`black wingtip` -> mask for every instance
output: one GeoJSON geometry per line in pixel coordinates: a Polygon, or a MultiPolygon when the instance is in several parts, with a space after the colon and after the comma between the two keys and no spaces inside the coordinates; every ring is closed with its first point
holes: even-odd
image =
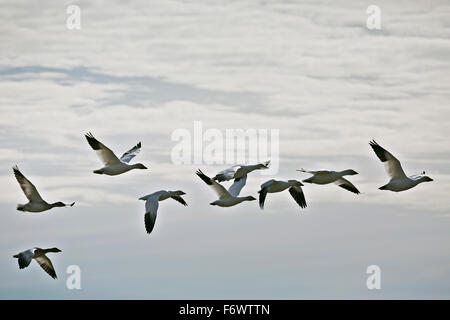
{"type": "Polygon", "coordinates": [[[85,134],[85,137],[90,146],[95,150],[99,150],[100,148],[99,141],[93,136],[91,132],[89,132],[85,134]]]}
{"type": "Polygon", "coordinates": [[[373,138],[370,142],[369,140],[369,144],[372,148],[378,146],[379,146],[379,145],[373,138]]]}
{"type": "Polygon", "coordinates": [[[261,210],[265,210],[264,209],[265,200],[267,195],[267,189],[264,188],[258,191],[259,195],[259,205],[261,210]]]}
{"type": "Polygon", "coordinates": [[[196,172],[196,173],[206,184],[211,185],[212,185],[212,183],[211,179],[207,176],[199,169],[196,172]]]}
{"type": "Polygon", "coordinates": [[[19,168],[15,163],[15,166],[14,164],[12,168],[14,173],[15,174],[20,174],[21,173],[19,168]]]}
{"type": "Polygon", "coordinates": [[[303,209],[307,207],[305,196],[302,189],[300,192],[295,189],[295,187],[291,187],[290,189],[289,187],[289,192],[297,204],[303,209]]]}
{"type": "Polygon", "coordinates": [[[340,187],[355,194],[360,194],[360,192],[356,187],[352,187],[345,184],[342,184],[338,186],[340,187]]]}
{"type": "Polygon", "coordinates": [[[388,161],[386,154],[387,151],[377,143],[376,144],[375,140],[373,140],[369,142],[369,146],[370,145],[377,156],[382,162],[384,162],[388,161]]]}

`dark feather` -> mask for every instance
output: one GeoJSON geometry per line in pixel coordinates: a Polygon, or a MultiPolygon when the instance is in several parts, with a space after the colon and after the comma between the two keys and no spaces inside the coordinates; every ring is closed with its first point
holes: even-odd
{"type": "Polygon", "coordinates": [[[349,185],[345,184],[341,184],[338,186],[353,193],[358,194],[360,193],[358,189],[355,187],[353,187],[349,185]]]}
{"type": "Polygon", "coordinates": [[[99,141],[96,139],[94,137],[91,132],[89,132],[85,134],[85,136],[89,144],[92,148],[92,149],[96,150],[100,150],[101,149],[101,145],[99,141]]]}
{"type": "Polygon", "coordinates": [[[53,266],[50,260],[45,255],[40,257],[35,258],[35,259],[44,271],[48,274],[54,279],[57,279],[57,276],[53,266]]]}
{"type": "Polygon", "coordinates": [[[39,201],[43,201],[37,190],[33,184],[22,174],[17,166],[14,166],[13,169],[14,174],[22,190],[28,199],[28,200],[37,202],[39,201]]]}
{"type": "Polygon", "coordinates": [[[386,154],[387,151],[379,145],[373,140],[369,142],[369,144],[372,148],[378,157],[382,162],[384,162],[388,161],[388,157],[387,159],[386,154]]]}
{"type": "Polygon", "coordinates": [[[171,198],[184,205],[185,206],[189,205],[185,202],[185,200],[180,196],[172,196],[171,198]]]}
{"type": "Polygon", "coordinates": [[[264,204],[268,190],[270,188],[266,187],[264,188],[262,188],[259,192],[259,204],[261,209],[264,209],[264,204]]]}
{"type": "Polygon", "coordinates": [[[152,218],[149,212],[144,215],[145,226],[147,233],[150,234],[154,228],[155,222],[152,218]]]}
{"type": "Polygon", "coordinates": [[[16,255],[16,256],[13,257],[18,258],[18,260],[19,268],[22,269],[26,268],[30,263],[31,262],[29,262],[25,259],[23,258],[25,257],[21,257],[16,255]]]}
{"type": "Polygon", "coordinates": [[[196,173],[206,184],[211,185],[213,184],[210,178],[204,174],[201,170],[198,170],[196,173]]]}
{"type": "Polygon", "coordinates": [[[299,206],[302,208],[306,208],[307,206],[303,191],[299,191],[294,188],[296,187],[292,187],[288,189],[291,195],[299,206]]]}

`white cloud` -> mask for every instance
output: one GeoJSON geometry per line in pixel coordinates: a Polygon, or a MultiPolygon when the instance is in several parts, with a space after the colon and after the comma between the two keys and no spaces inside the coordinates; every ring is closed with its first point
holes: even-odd
{"type": "MultiPolygon", "coordinates": [[[[118,1],[78,1],[82,14],[82,29],[69,31],[65,26],[69,2],[39,1],[12,1],[2,4],[0,19],[5,22],[0,33],[0,142],[0,205],[7,209],[1,219],[2,257],[10,255],[10,247],[62,239],[69,253],[65,259],[75,256],[95,270],[98,261],[80,238],[84,238],[108,251],[112,242],[134,263],[138,259],[135,251],[127,252],[127,245],[155,255],[146,256],[141,274],[150,262],[168,279],[175,274],[167,265],[182,254],[193,254],[187,273],[195,266],[214,281],[218,275],[205,266],[219,267],[203,258],[212,255],[237,273],[248,274],[257,261],[261,275],[272,274],[269,264],[260,267],[265,260],[291,262],[274,266],[280,284],[263,283],[263,289],[274,288],[272,297],[304,297],[286,284],[282,274],[298,274],[298,268],[313,279],[309,286],[318,290],[326,285],[316,274],[340,266],[339,261],[351,261],[354,268],[374,256],[401,269],[402,249],[415,272],[425,271],[413,249],[420,248],[433,258],[425,270],[433,269],[433,277],[420,285],[432,296],[435,280],[442,276],[439,260],[448,261],[448,220],[450,176],[448,157],[450,79],[448,1],[378,2],[382,12],[382,31],[365,30],[366,4],[356,1],[333,3],[326,1],[207,1],[134,1],[125,5],[118,1]],[[207,205],[216,197],[194,174],[197,165],[175,166],[170,159],[172,131],[181,127],[192,131],[194,121],[201,120],[204,128],[280,129],[280,179],[305,178],[294,169],[354,169],[361,173],[351,179],[364,193],[358,197],[334,186],[305,186],[309,208],[301,212],[288,194],[269,195],[264,213],[254,203],[224,211],[207,205]],[[141,140],[144,147],[136,159],[151,169],[112,178],[92,174],[101,165],[82,135],[88,130],[119,155],[141,140]],[[378,187],[388,182],[386,174],[367,143],[372,137],[398,157],[411,174],[425,170],[435,181],[400,194],[378,191],[378,187]],[[14,204],[25,200],[10,170],[15,162],[48,200],[78,201],[76,207],[33,218],[16,213],[14,204]],[[181,189],[187,192],[188,209],[165,201],[156,227],[164,229],[148,238],[143,230],[143,203],[136,198],[160,189],[181,189]],[[239,267],[229,262],[243,247],[268,255],[260,261],[249,256],[239,267]],[[394,247],[387,253],[365,236],[379,231],[380,242],[394,247]],[[33,232],[38,224],[46,231],[45,235],[33,232]],[[376,220],[376,229],[362,228],[376,220]],[[324,259],[332,251],[336,260],[324,259]],[[363,246],[372,247],[372,253],[365,252],[363,246]]],[[[95,290],[85,294],[100,298],[106,282],[118,275],[105,272],[105,282],[91,278],[95,290]]],[[[243,192],[253,195],[268,177],[254,174],[243,192]]],[[[356,285],[347,290],[337,282],[333,297],[359,293],[356,285]]],[[[211,288],[203,282],[192,296],[202,296],[211,288]]],[[[208,174],[216,173],[222,166],[200,166],[208,174]]],[[[354,283],[350,271],[344,272],[346,281],[354,283]]],[[[387,292],[386,296],[403,297],[401,292],[387,292]]],[[[170,285],[164,296],[176,295],[170,285]]],[[[8,277],[17,270],[8,265],[8,277]]],[[[132,283],[136,282],[113,268],[117,272],[132,283]]],[[[448,297],[448,286],[442,290],[448,297]]],[[[418,289],[411,296],[421,295],[418,289]]]]}

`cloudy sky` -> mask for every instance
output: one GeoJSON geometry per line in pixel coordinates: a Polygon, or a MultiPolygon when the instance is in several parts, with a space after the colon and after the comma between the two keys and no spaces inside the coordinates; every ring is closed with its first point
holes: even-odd
{"type": "Polygon", "coordinates": [[[448,1],[256,1],[196,1],[190,0],[118,1],[13,1],[0,2],[0,298],[119,299],[303,299],[322,298],[357,299],[450,298],[450,150],[448,139],[450,132],[450,29],[448,1]],[[228,209],[209,206],[216,196],[194,173],[198,167],[211,176],[228,165],[175,164],[170,154],[177,143],[170,138],[178,128],[193,133],[196,120],[206,129],[216,129],[225,134],[227,129],[279,130],[279,157],[272,159],[278,168],[272,175],[252,174],[242,194],[256,196],[260,184],[269,179],[305,179],[295,168],[344,170],[351,168],[361,173],[350,178],[363,193],[357,196],[333,185],[304,187],[309,208],[301,210],[287,193],[268,195],[264,212],[252,201],[228,209]],[[151,170],[136,170],[114,178],[91,173],[102,166],[82,135],[89,131],[120,155],[141,140],[143,149],[136,159],[151,170]],[[405,192],[395,193],[377,190],[388,181],[384,168],[367,144],[373,138],[401,160],[407,174],[425,172],[435,180],[405,192]],[[27,202],[11,171],[15,163],[48,201],[76,201],[74,208],[57,208],[41,215],[16,212],[16,204],[27,202]],[[154,232],[148,237],[143,225],[144,203],[138,197],[163,189],[186,191],[187,208],[169,200],[161,203],[154,232]],[[62,253],[51,255],[59,280],[51,280],[34,261],[28,269],[20,270],[11,255],[35,246],[60,248],[62,253]],[[66,289],[66,268],[72,264],[81,267],[82,290],[66,289]],[[366,289],[366,267],[377,264],[381,269],[381,290],[366,289]],[[81,30],[68,30],[66,8],[73,3],[81,8],[81,30]],[[381,8],[381,30],[368,30],[366,8],[373,3],[381,8]]]}

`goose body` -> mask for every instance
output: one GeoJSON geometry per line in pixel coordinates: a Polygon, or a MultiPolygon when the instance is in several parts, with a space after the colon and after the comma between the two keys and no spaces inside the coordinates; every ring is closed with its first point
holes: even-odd
{"type": "Polygon", "coordinates": [[[224,170],[220,171],[217,175],[213,177],[213,180],[215,180],[219,182],[228,181],[234,179],[238,179],[243,177],[247,175],[251,172],[255,170],[266,169],[270,166],[270,161],[266,161],[266,162],[253,165],[236,165],[224,170]]]}
{"type": "Polygon", "coordinates": [[[184,205],[184,207],[188,205],[182,197],[185,193],[181,190],[177,191],[171,191],[161,190],[145,196],[138,199],[146,201],[145,206],[146,214],[145,212],[144,219],[145,227],[148,234],[152,232],[156,221],[157,213],[159,205],[159,202],[171,198],[184,205]]]}
{"type": "Polygon", "coordinates": [[[380,146],[375,140],[368,142],[377,156],[385,165],[386,170],[391,179],[387,184],[379,188],[381,190],[387,190],[395,192],[399,192],[411,189],[412,188],[423,182],[429,182],[434,180],[429,177],[424,175],[424,174],[413,176],[408,177],[403,170],[400,161],[396,158],[389,152],[380,146]]]}
{"type": "Polygon", "coordinates": [[[267,193],[276,193],[281,192],[287,189],[289,190],[289,192],[298,205],[302,208],[306,208],[307,206],[306,202],[302,188],[303,184],[299,181],[295,180],[281,181],[272,179],[261,185],[261,190],[257,192],[261,195],[259,195],[259,200],[260,208],[264,210],[264,205],[267,193]]]}
{"type": "Polygon", "coordinates": [[[140,163],[132,164],[128,163],[140,152],[141,146],[140,142],[135,146],[123,154],[120,159],[108,148],[104,144],[100,142],[90,133],[85,134],[87,141],[94,151],[95,150],[100,159],[105,166],[92,172],[99,174],[103,174],[112,176],[121,174],[134,169],[147,169],[147,167],[140,163]]]}
{"type": "Polygon", "coordinates": [[[417,178],[407,177],[403,179],[396,179],[392,180],[387,184],[379,188],[381,190],[387,190],[395,192],[405,191],[410,189],[414,187],[423,182],[428,182],[434,180],[428,180],[432,178],[430,178],[425,176],[417,178]]]}
{"type": "Polygon", "coordinates": [[[323,185],[327,184],[334,183],[340,187],[345,189],[356,194],[360,193],[358,189],[348,180],[343,177],[349,175],[355,175],[359,173],[351,169],[346,170],[342,171],[330,171],[326,170],[314,171],[309,171],[302,169],[296,171],[298,171],[313,174],[313,176],[309,178],[301,181],[301,182],[323,185]]]}
{"type": "Polygon", "coordinates": [[[46,211],[55,207],[73,206],[76,203],[66,204],[62,202],[49,203],[42,199],[35,186],[22,174],[17,166],[14,166],[13,169],[14,174],[22,190],[29,201],[28,203],[24,204],[17,204],[17,210],[27,212],[32,212],[36,213],[46,211]]]}
{"type": "Polygon", "coordinates": [[[45,255],[48,253],[57,253],[62,251],[57,248],[53,248],[43,249],[36,247],[31,249],[27,250],[13,256],[13,258],[18,258],[19,269],[23,269],[29,266],[32,260],[34,260],[40,265],[43,270],[47,273],[54,279],[58,278],[57,277],[55,270],[50,259],[45,255]]]}
{"type": "Polygon", "coordinates": [[[236,205],[245,201],[252,201],[257,199],[250,196],[243,197],[239,197],[239,193],[245,185],[247,178],[247,174],[235,180],[231,187],[228,190],[220,184],[213,179],[207,176],[199,169],[196,173],[201,179],[215,191],[219,198],[219,199],[209,204],[222,207],[230,207],[236,205]]]}

